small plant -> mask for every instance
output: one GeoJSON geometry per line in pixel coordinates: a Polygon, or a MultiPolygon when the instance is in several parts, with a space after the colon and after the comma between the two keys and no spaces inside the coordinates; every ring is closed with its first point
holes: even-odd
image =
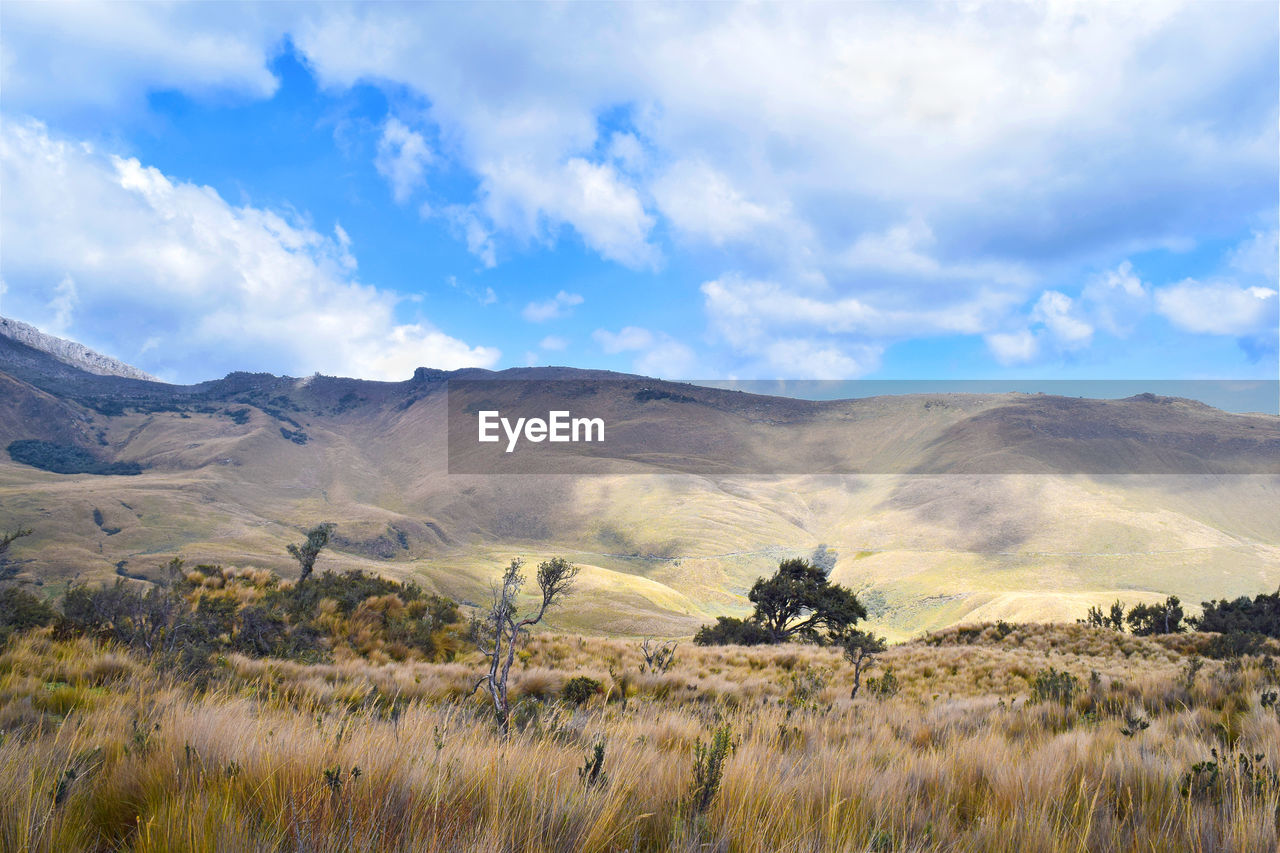
{"type": "Polygon", "coordinates": [[[792,672],[789,677],[790,685],[784,702],[789,712],[798,709],[817,709],[817,699],[827,684],[827,671],[805,668],[798,671],[792,672]]]}
{"type": "Polygon", "coordinates": [[[1260,796],[1280,785],[1280,776],[1264,765],[1265,755],[1261,753],[1251,755],[1242,752],[1234,756],[1228,755],[1220,756],[1216,748],[1211,750],[1211,759],[1195,763],[1183,777],[1180,787],[1182,797],[1221,801],[1228,785],[1236,787],[1240,793],[1249,796],[1260,796]]]}
{"type": "Polygon", "coordinates": [[[331,768],[327,768],[323,770],[323,778],[325,784],[334,795],[340,794],[343,784],[341,767],[336,766],[331,768]]]}
{"type": "Polygon", "coordinates": [[[602,736],[593,744],[592,751],[587,754],[583,767],[579,769],[578,774],[581,782],[589,789],[598,785],[603,786],[607,781],[607,774],[602,770],[605,757],[605,741],[602,736]]]}
{"type": "Polygon", "coordinates": [[[640,649],[644,662],[641,666],[641,673],[650,672],[664,674],[671,670],[676,661],[675,654],[677,643],[673,642],[665,642],[657,646],[652,645],[653,640],[647,639],[642,642],[640,649]]]}
{"type": "Polygon", "coordinates": [[[600,681],[586,676],[577,676],[567,681],[561,692],[561,697],[567,702],[579,706],[586,703],[589,699],[603,691],[603,686],[600,681]]]}
{"type": "Polygon", "coordinates": [[[1125,725],[1120,729],[1120,733],[1127,737],[1132,737],[1141,732],[1149,728],[1150,722],[1139,713],[1125,711],[1125,725]]]}
{"type": "Polygon", "coordinates": [[[1185,664],[1182,675],[1182,682],[1184,687],[1189,691],[1193,688],[1197,675],[1204,665],[1204,661],[1201,658],[1193,656],[1185,664]]]}
{"type": "Polygon", "coordinates": [[[887,699],[897,695],[900,689],[900,683],[892,668],[888,666],[879,678],[873,677],[867,679],[866,686],[869,693],[877,699],[887,699]]]}
{"type": "Polygon", "coordinates": [[[704,814],[714,800],[721,784],[724,763],[734,747],[730,725],[725,724],[716,729],[709,744],[697,743],[694,750],[694,771],[691,789],[691,806],[695,814],[704,814]]]}
{"type": "Polygon", "coordinates": [[[1055,701],[1065,706],[1069,705],[1079,689],[1079,678],[1065,671],[1059,671],[1052,667],[1038,671],[1031,683],[1032,691],[1031,702],[1055,701]]]}
{"type": "Polygon", "coordinates": [[[79,775],[77,770],[73,767],[68,767],[58,779],[51,794],[55,807],[61,806],[65,801],[69,794],[71,785],[79,775]]]}

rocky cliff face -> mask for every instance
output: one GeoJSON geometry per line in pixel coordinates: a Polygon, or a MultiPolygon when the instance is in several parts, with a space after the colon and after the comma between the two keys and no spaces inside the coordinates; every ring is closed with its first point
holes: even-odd
{"type": "Polygon", "coordinates": [[[46,353],[67,364],[93,374],[151,381],[158,381],[155,377],[117,359],[96,352],[76,342],[49,335],[28,324],[0,316],[0,335],[4,336],[46,353]]]}

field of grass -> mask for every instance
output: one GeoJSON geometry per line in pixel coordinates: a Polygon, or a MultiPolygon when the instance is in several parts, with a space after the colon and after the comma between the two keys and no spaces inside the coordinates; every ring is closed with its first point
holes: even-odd
{"type": "Polygon", "coordinates": [[[226,656],[200,690],[121,650],[82,639],[56,640],[46,629],[14,637],[0,656],[0,847],[16,850],[450,850],[1259,851],[1276,849],[1280,816],[1280,716],[1273,698],[1280,676],[1268,655],[1225,661],[1200,659],[1205,635],[1141,638],[1081,625],[999,625],[951,629],[890,648],[854,700],[850,698],[851,669],[834,650],[807,646],[699,648],[682,643],[669,673],[642,672],[638,641],[545,634],[533,637],[512,674],[517,703],[512,736],[502,740],[483,701],[469,695],[480,667],[478,655],[444,663],[349,660],[314,665],[226,656]],[[719,731],[729,735],[720,782],[705,772],[695,786],[695,766],[719,731]],[[579,706],[560,698],[564,684],[577,675],[597,679],[601,691],[579,706]],[[594,784],[580,773],[599,743],[604,755],[594,784]]]}

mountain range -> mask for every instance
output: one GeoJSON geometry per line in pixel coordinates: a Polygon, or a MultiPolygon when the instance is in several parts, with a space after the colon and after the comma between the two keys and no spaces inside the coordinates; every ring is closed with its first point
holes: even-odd
{"type": "Polygon", "coordinates": [[[614,373],[556,368],[444,371],[422,368],[402,383],[242,372],[194,385],[168,385],[115,360],[0,318],[0,448],[0,529],[31,527],[33,534],[12,546],[10,569],[53,594],[73,579],[148,578],[174,554],[192,562],[265,567],[289,576],[295,568],[284,547],[320,520],[337,523],[334,541],[316,568],[363,568],[417,582],[465,602],[480,602],[507,561],[562,555],[583,566],[577,590],[552,627],[596,633],[684,636],[718,615],[745,613],[748,587],[786,556],[833,555],[832,578],[858,591],[878,632],[897,638],[967,620],[1074,620],[1093,603],[1150,601],[1175,593],[1188,602],[1275,590],[1280,575],[1280,417],[1227,413],[1195,401],[1147,394],[1116,401],[1029,394],[912,394],[823,402],[751,394],[614,373]],[[509,457],[471,440],[475,412],[490,406],[546,411],[561,405],[604,419],[610,436],[602,446],[525,446],[509,457]]]}

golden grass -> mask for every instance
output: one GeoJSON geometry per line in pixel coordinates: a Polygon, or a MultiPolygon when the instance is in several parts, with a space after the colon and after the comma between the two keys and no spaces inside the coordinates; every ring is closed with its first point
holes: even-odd
{"type": "Polygon", "coordinates": [[[356,659],[321,666],[230,657],[216,686],[201,694],[115,649],[35,635],[15,639],[0,657],[0,845],[6,850],[425,850],[1060,851],[1273,850],[1277,843],[1280,716],[1258,700],[1276,681],[1261,657],[1237,666],[1210,660],[1189,680],[1184,647],[1074,625],[948,633],[891,648],[873,675],[892,667],[902,686],[896,697],[848,699],[850,670],[833,651],[809,647],[680,649],[669,674],[641,674],[637,643],[556,635],[535,636],[514,671],[517,731],[504,743],[480,699],[467,697],[477,662],[374,664],[356,659]],[[720,790],[704,815],[690,809],[694,747],[727,723],[736,741],[720,790]],[[1079,677],[1080,689],[1069,703],[1028,704],[1031,679],[1049,665],[1079,677]],[[575,674],[598,678],[607,692],[577,709],[551,700],[575,674]],[[588,788],[576,772],[599,737],[606,741],[605,782],[588,788]],[[1215,783],[1202,771],[1184,794],[1184,779],[1213,749],[1222,757],[1215,783]],[[1149,720],[1149,728],[1130,737],[1121,734],[1127,714],[1149,720]],[[1242,771],[1234,756],[1264,754],[1261,772],[1242,771]]]}

